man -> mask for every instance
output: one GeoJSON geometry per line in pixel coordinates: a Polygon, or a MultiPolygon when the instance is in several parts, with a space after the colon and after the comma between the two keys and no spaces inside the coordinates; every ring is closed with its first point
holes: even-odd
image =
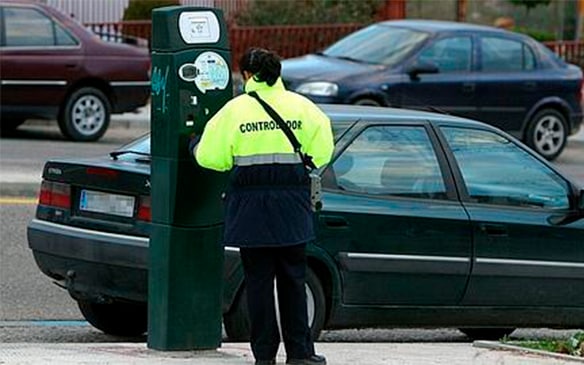
{"type": "MultiPolygon", "coordinates": [[[[305,245],[315,239],[310,198],[310,179],[299,153],[295,152],[289,139],[258,101],[249,95],[243,94],[228,102],[208,123],[194,152],[196,160],[201,166],[218,171],[231,171],[230,185],[225,198],[226,210],[224,244],[239,247],[244,270],[251,327],[251,346],[257,365],[274,364],[280,340],[273,298],[273,282],[277,281],[282,333],[287,355],[287,364],[326,364],[325,357],[315,354],[313,341],[307,321],[305,282],[306,266],[305,245]]],[[[242,57],[239,64],[245,83],[245,93],[254,92],[277,112],[289,127],[301,145],[301,151],[311,156],[315,166],[321,167],[330,161],[334,145],[329,118],[311,101],[300,95],[286,90],[280,77],[281,65],[278,55],[263,49],[251,48],[242,57]]]]}

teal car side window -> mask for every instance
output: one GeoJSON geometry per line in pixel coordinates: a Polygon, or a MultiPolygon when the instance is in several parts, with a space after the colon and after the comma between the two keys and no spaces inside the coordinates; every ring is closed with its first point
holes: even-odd
{"type": "Polygon", "coordinates": [[[535,208],[558,209],[566,209],[570,208],[568,183],[547,166],[511,141],[493,132],[482,130],[448,127],[441,127],[460,168],[469,196],[472,201],[480,203],[535,208]]]}
{"type": "Polygon", "coordinates": [[[446,189],[437,158],[426,130],[422,127],[412,126],[373,126],[365,129],[343,152],[333,164],[332,168],[339,189],[352,192],[380,195],[390,195],[419,198],[438,199],[446,199],[446,189]]]}

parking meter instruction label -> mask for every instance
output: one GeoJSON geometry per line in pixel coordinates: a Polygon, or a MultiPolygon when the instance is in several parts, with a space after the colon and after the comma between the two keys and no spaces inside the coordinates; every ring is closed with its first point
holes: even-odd
{"type": "Polygon", "coordinates": [[[228,84],[230,77],[230,72],[229,65],[222,56],[214,52],[209,51],[201,54],[196,58],[193,64],[183,64],[178,71],[179,77],[183,80],[189,82],[194,82],[197,87],[202,93],[206,93],[207,90],[225,90],[228,84]]]}
{"type": "Polygon", "coordinates": [[[216,43],[220,37],[220,32],[219,21],[214,13],[210,11],[197,11],[195,12],[184,12],[180,14],[178,22],[180,34],[184,42],[189,44],[216,43]]]}

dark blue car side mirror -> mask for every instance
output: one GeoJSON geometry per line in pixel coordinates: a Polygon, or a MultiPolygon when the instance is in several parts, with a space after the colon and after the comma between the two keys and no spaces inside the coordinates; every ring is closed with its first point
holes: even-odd
{"type": "Polygon", "coordinates": [[[420,61],[418,60],[413,63],[405,68],[405,72],[409,75],[411,79],[417,79],[419,74],[428,74],[439,73],[439,69],[437,65],[433,62],[429,61],[420,61]]]}
{"type": "Polygon", "coordinates": [[[584,189],[580,189],[578,200],[578,208],[582,215],[584,215],[584,189]]]}

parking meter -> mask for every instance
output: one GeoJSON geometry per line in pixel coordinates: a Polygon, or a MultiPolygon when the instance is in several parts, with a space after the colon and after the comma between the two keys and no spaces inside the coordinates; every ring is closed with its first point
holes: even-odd
{"type": "Polygon", "coordinates": [[[220,346],[221,338],[223,249],[220,242],[223,229],[223,211],[221,197],[226,181],[226,174],[211,171],[198,166],[188,151],[189,136],[201,134],[207,121],[233,96],[228,35],[222,13],[219,9],[179,6],[155,9],[152,14],[152,46],[151,151],[152,158],[151,173],[152,220],[149,255],[148,328],[148,347],[160,350],[181,350],[214,349],[220,346]]]}

